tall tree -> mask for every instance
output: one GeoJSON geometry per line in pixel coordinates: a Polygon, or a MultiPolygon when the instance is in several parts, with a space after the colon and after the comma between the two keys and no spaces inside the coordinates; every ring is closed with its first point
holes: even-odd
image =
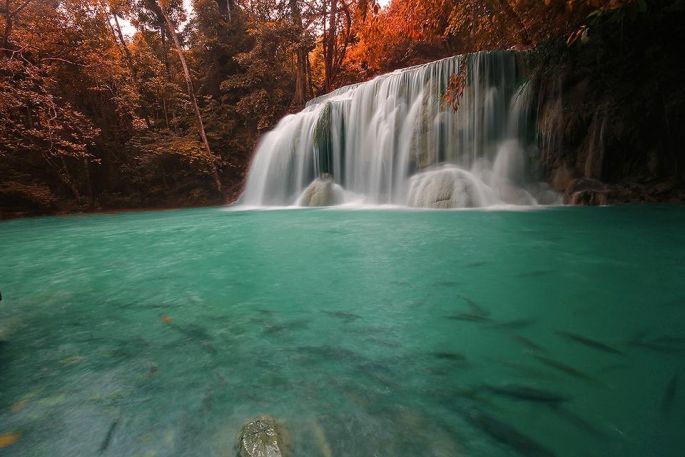
{"type": "Polygon", "coordinates": [[[295,88],[292,104],[297,107],[303,106],[305,102],[310,96],[310,88],[308,82],[308,66],[309,68],[308,54],[310,50],[307,41],[303,24],[300,7],[297,0],[288,0],[291,15],[297,38],[295,53],[295,65],[296,69],[295,88]]]}
{"type": "Polygon", "coordinates": [[[163,19],[169,35],[172,39],[173,45],[180,61],[189,96],[196,118],[198,130],[208,159],[211,164],[212,175],[217,191],[222,193],[222,187],[218,172],[217,164],[218,160],[212,152],[207,138],[201,113],[198,105],[192,80],[184,54],[183,49],[181,45],[174,25],[167,14],[164,8],[163,0],[159,0],[163,4],[157,4],[157,0],[153,0],[157,10],[163,19]]]}
{"type": "Polygon", "coordinates": [[[336,79],[340,70],[352,37],[352,13],[349,4],[344,0],[323,0],[321,13],[323,19],[322,23],[323,34],[321,39],[322,45],[324,65],[324,92],[328,92],[334,87],[336,79]]]}
{"type": "Polygon", "coordinates": [[[7,52],[11,52],[10,47],[10,38],[14,24],[18,16],[24,9],[30,5],[33,0],[24,0],[20,1],[4,0],[4,5],[0,11],[3,15],[4,19],[4,26],[2,44],[2,48],[7,52]]]}

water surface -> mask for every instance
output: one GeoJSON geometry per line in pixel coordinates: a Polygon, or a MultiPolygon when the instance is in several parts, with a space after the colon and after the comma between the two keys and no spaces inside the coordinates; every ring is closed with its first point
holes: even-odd
{"type": "Polygon", "coordinates": [[[259,414],[272,414],[287,425],[294,456],[503,456],[522,455],[596,456],[680,456],[685,448],[685,361],[685,208],[653,205],[649,207],[564,208],[535,211],[370,211],[322,210],[241,211],[209,209],[27,219],[0,223],[0,337],[0,434],[21,433],[17,442],[1,451],[6,455],[231,456],[241,423],[259,414]],[[503,394],[502,390],[523,386],[553,393],[565,399],[554,404],[503,394]],[[512,429],[532,441],[515,445],[512,429]]]}

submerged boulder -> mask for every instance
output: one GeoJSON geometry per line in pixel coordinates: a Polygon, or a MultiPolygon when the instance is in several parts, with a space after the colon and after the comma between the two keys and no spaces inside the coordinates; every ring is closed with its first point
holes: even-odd
{"type": "Polygon", "coordinates": [[[272,416],[264,415],[244,425],[241,430],[239,444],[238,457],[282,457],[287,455],[287,449],[284,430],[276,421],[272,416]]]}
{"type": "Polygon", "coordinates": [[[312,207],[329,206],[337,205],[343,203],[344,197],[342,187],[335,183],[332,176],[328,175],[324,175],[315,179],[302,193],[297,202],[298,206],[312,207]]]}
{"type": "Polygon", "coordinates": [[[425,208],[465,208],[486,206],[500,203],[493,190],[472,173],[454,166],[447,166],[439,169],[427,171],[413,176],[410,180],[410,186],[407,204],[412,207],[425,208]]]}

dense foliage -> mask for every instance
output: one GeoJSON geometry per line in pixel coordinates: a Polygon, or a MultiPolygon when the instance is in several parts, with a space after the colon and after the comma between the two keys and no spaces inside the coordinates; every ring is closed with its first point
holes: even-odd
{"type": "Polygon", "coordinates": [[[367,79],[381,72],[461,52],[497,48],[529,48],[552,36],[579,37],[591,18],[608,11],[645,6],[643,0],[393,0],[382,9],[376,0],[193,0],[190,18],[181,0],[0,0],[0,211],[3,215],[125,207],[173,206],[218,203],[234,198],[242,186],[250,155],[260,134],[274,125],[283,114],[301,108],[308,99],[342,85],[367,79]],[[132,24],[137,32],[127,35],[125,24],[132,24]]]}

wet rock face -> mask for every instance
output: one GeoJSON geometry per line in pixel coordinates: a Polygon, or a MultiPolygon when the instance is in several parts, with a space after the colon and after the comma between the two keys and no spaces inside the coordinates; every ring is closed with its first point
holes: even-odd
{"type": "Polygon", "coordinates": [[[336,184],[331,176],[323,176],[314,180],[303,192],[298,201],[298,205],[308,207],[333,206],[343,203],[344,198],[342,188],[336,184]]]}
{"type": "Polygon", "coordinates": [[[411,178],[407,204],[411,207],[444,209],[451,208],[465,208],[485,206],[499,202],[495,196],[493,190],[468,171],[451,166],[445,167],[420,173],[411,178]]]}
{"type": "Polygon", "coordinates": [[[282,457],[287,456],[284,433],[282,428],[272,416],[261,416],[243,426],[240,434],[238,454],[238,457],[282,457]]]}
{"type": "Polygon", "coordinates": [[[608,198],[609,190],[605,184],[597,180],[588,178],[580,178],[571,182],[567,188],[565,194],[565,199],[567,203],[574,205],[585,205],[589,206],[604,205],[608,204],[608,198]]]}

